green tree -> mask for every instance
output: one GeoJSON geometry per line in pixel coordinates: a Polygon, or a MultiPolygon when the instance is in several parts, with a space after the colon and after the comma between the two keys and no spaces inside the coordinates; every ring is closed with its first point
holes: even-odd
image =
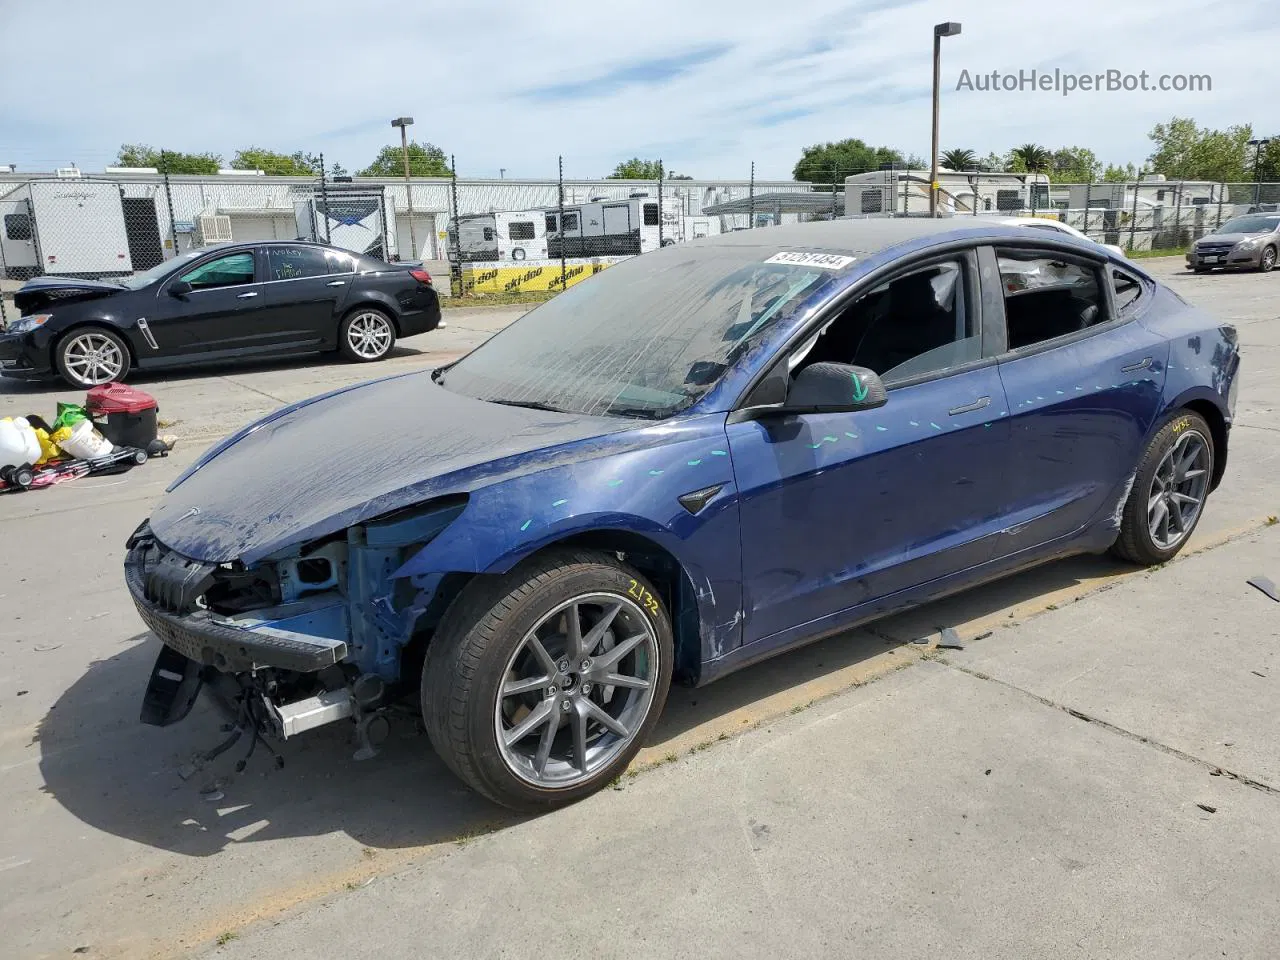
{"type": "Polygon", "coordinates": [[[1097,181],[1102,170],[1102,166],[1092,151],[1083,147],[1064,147],[1052,152],[1047,171],[1052,182],[1065,183],[1089,183],[1097,181]]]}
{"type": "Polygon", "coordinates": [[[992,151],[976,162],[979,170],[987,172],[999,172],[1007,170],[1009,166],[1007,158],[992,151]]]}
{"type": "Polygon", "coordinates": [[[1157,123],[1148,135],[1156,148],[1148,159],[1152,170],[1171,179],[1183,179],[1233,182],[1253,179],[1249,163],[1252,157],[1247,141],[1253,136],[1250,125],[1236,125],[1223,130],[1199,128],[1193,119],[1174,117],[1167,123],[1157,123]]]}
{"type": "MultiPolygon", "coordinates": [[[[795,180],[827,184],[833,180],[833,170],[837,179],[842,179],[846,176],[877,170],[884,164],[904,162],[903,154],[898,150],[884,146],[871,147],[861,140],[850,138],[842,141],[813,145],[804,148],[800,160],[794,165],[793,174],[795,180]]],[[[923,167],[928,164],[922,162],[916,165],[923,167]]]]}
{"type": "Polygon", "coordinates": [[[1015,148],[1010,152],[1008,167],[1011,172],[1030,172],[1034,173],[1047,171],[1052,162],[1052,154],[1045,148],[1032,142],[1015,148]]]}
{"type": "Polygon", "coordinates": [[[278,153],[257,147],[249,147],[237,151],[230,165],[232,169],[251,170],[261,170],[268,175],[279,176],[316,176],[319,172],[319,161],[317,157],[298,151],[291,154],[278,153]]]}
{"type": "Polygon", "coordinates": [[[216,174],[223,164],[221,156],[211,153],[191,154],[157,149],[148,145],[135,143],[122,145],[115,160],[115,166],[136,167],[152,167],[176,174],[216,174]]]}
{"type": "Polygon", "coordinates": [[[1273,136],[1264,147],[1250,149],[1248,175],[1252,180],[1256,171],[1258,181],[1264,182],[1275,182],[1280,181],[1280,136],[1273,136]]]}
{"type": "Polygon", "coordinates": [[[942,166],[954,171],[965,171],[972,170],[978,162],[976,154],[971,149],[951,149],[941,153],[939,160],[942,166]]]}
{"type": "MultiPolygon", "coordinates": [[[[425,177],[450,177],[450,170],[448,160],[442,149],[433,144],[411,141],[408,145],[410,172],[412,176],[425,177]]],[[[404,176],[404,167],[402,147],[397,144],[383,147],[370,165],[358,173],[359,176],[386,178],[404,176]]]]}
{"type": "Polygon", "coordinates": [[[662,172],[661,160],[645,160],[637,157],[617,164],[610,177],[614,179],[629,179],[656,180],[661,178],[662,172]]]}
{"type": "Polygon", "coordinates": [[[1128,182],[1137,181],[1139,177],[1139,171],[1131,162],[1122,167],[1110,164],[1107,164],[1102,176],[1102,180],[1106,182],[1128,182]]]}

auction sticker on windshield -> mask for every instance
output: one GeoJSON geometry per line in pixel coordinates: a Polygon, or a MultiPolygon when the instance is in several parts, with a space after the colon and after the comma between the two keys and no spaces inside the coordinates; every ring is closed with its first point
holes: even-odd
{"type": "Polygon", "coordinates": [[[795,252],[780,252],[764,261],[768,263],[776,263],[815,267],[833,270],[840,270],[854,262],[854,257],[841,255],[817,253],[795,252]]]}

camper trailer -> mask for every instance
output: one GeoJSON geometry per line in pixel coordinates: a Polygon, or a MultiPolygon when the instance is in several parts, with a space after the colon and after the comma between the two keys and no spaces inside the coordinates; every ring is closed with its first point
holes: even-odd
{"type": "MultiPolygon", "coordinates": [[[[941,214],[1012,213],[1050,208],[1049,179],[1046,174],[994,172],[967,173],[942,169],[938,171],[939,193],[938,207],[941,214]]],[[[888,169],[849,176],[845,180],[845,218],[881,216],[928,215],[930,170],[888,169]]]]}
{"type": "Polygon", "coordinates": [[[366,185],[326,184],[323,188],[317,186],[312,197],[294,203],[295,218],[299,239],[318,240],[339,248],[389,261],[397,258],[397,248],[394,203],[381,186],[366,185]]]}
{"type": "Polygon", "coordinates": [[[128,216],[120,186],[112,182],[75,178],[30,181],[0,197],[0,253],[6,277],[20,279],[41,275],[92,277],[127,275],[160,262],[157,210],[153,198],[130,198],[128,216]],[[135,265],[135,253],[143,265],[135,265]]]}
{"type": "Polygon", "coordinates": [[[665,226],[660,227],[659,201],[644,194],[637,194],[625,200],[598,200],[565,206],[562,221],[559,209],[548,211],[545,218],[548,255],[554,257],[631,256],[677,242],[681,237],[670,235],[665,226]]]}
{"type": "Polygon", "coordinates": [[[457,220],[458,236],[454,237],[452,225],[448,232],[449,252],[458,251],[463,262],[521,261],[528,259],[545,259],[548,255],[547,229],[552,220],[543,209],[464,215],[457,220]]]}

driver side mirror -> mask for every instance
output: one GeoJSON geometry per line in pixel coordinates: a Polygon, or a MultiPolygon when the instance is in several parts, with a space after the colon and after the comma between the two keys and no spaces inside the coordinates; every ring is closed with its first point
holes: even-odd
{"type": "Polygon", "coordinates": [[[829,362],[819,362],[803,368],[792,381],[783,409],[788,413],[826,413],[853,412],[881,407],[887,402],[886,390],[878,374],[865,367],[829,362]]]}
{"type": "Polygon", "coordinates": [[[192,286],[189,282],[182,280],[177,280],[169,286],[168,291],[171,296],[178,298],[183,298],[193,290],[192,286]]]}

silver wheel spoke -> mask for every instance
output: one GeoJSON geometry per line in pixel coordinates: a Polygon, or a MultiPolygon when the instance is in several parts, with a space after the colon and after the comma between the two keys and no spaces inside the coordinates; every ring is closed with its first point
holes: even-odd
{"type": "Polygon", "coordinates": [[[572,603],[566,610],[564,615],[565,619],[566,655],[570,660],[575,662],[584,655],[579,606],[572,603]]]}
{"type": "Polygon", "coordinates": [[[527,642],[529,648],[550,676],[558,672],[556,661],[551,657],[542,643],[536,636],[531,636],[527,642]]]}
{"type": "MultiPolygon", "coordinates": [[[[539,742],[538,749],[533,762],[535,772],[540,776],[544,774],[547,763],[550,757],[552,747],[559,725],[553,717],[546,724],[539,742]]],[[[554,701],[550,701],[553,709],[554,709],[554,701]]]]}
{"type": "Polygon", "coordinates": [[[1168,507],[1162,497],[1151,512],[1150,523],[1151,530],[1154,532],[1160,529],[1162,524],[1167,520],[1168,514],[1168,507]]]}
{"type": "Polygon", "coordinates": [[[648,689],[651,685],[649,681],[644,678],[613,673],[609,673],[599,678],[599,682],[607,686],[625,687],[631,689],[648,689]]]}
{"type": "Polygon", "coordinates": [[[648,633],[640,633],[618,642],[616,646],[604,653],[594,662],[591,672],[593,677],[613,671],[619,662],[643,642],[648,639],[648,633]]]}
{"type": "Polygon", "coordinates": [[[553,679],[549,676],[538,677],[508,681],[504,684],[502,693],[504,697],[508,697],[530,692],[545,690],[551,685],[553,679]]]}
{"type": "Polygon", "coordinates": [[[1204,475],[1207,471],[1203,469],[1189,469],[1181,476],[1184,482],[1195,478],[1204,475]]]}
{"type": "Polygon", "coordinates": [[[618,603],[605,613],[581,641],[581,655],[588,655],[592,654],[622,608],[622,604],[618,603]]]}
{"type": "Polygon", "coordinates": [[[516,726],[507,732],[504,738],[507,746],[511,746],[528,736],[541,725],[554,719],[553,712],[556,702],[554,698],[547,698],[541,702],[516,726]]]}
{"type": "Polygon", "coordinates": [[[1184,532],[1186,528],[1180,504],[1171,499],[1168,505],[1168,513],[1176,527],[1176,531],[1180,533],[1184,532]]]}
{"type": "Polygon", "coordinates": [[[573,753],[573,764],[579,772],[585,775],[588,771],[587,750],[587,729],[588,717],[580,702],[571,714],[573,753]]]}
{"type": "Polygon", "coordinates": [[[630,737],[630,731],[620,722],[592,701],[584,698],[581,703],[588,716],[594,719],[607,729],[619,736],[625,738],[630,737]]]}
{"type": "Polygon", "coordinates": [[[1171,500],[1180,504],[1185,503],[1187,504],[1198,505],[1201,501],[1197,498],[1190,495],[1178,492],[1174,492],[1170,494],[1171,500]]]}

